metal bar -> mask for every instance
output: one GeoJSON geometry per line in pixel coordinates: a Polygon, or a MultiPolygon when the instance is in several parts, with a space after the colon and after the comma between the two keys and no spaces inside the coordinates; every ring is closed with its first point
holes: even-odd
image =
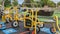
{"type": "Polygon", "coordinates": [[[58,8],[35,8],[23,7],[19,7],[22,9],[32,9],[37,10],[35,9],[42,10],[48,9],[52,10],[56,9],[58,8]]]}

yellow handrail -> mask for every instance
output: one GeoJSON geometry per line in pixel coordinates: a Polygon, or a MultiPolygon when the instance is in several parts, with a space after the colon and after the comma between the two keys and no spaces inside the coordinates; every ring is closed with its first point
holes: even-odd
{"type": "Polygon", "coordinates": [[[59,31],[60,31],[60,28],[58,22],[58,16],[56,16],[54,17],[56,21],[56,25],[59,31]]]}

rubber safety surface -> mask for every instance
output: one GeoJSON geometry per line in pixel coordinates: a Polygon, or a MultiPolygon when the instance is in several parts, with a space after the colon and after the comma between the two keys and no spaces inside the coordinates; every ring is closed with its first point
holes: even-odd
{"type": "Polygon", "coordinates": [[[1,30],[6,34],[10,34],[18,31],[12,28],[8,28],[10,29],[1,30]]]}

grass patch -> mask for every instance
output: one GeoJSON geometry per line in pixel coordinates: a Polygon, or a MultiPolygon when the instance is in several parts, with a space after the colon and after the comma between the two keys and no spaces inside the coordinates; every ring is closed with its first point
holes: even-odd
{"type": "MultiPolygon", "coordinates": [[[[59,19],[60,17],[60,10],[55,10],[53,16],[58,16],[59,19]]],[[[60,20],[58,21],[59,23],[60,25],[60,20]]]]}

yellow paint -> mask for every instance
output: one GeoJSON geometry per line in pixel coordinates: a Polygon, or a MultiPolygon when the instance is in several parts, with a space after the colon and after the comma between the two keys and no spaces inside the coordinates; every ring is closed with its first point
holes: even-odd
{"type": "Polygon", "coordinates": [[[5,16],[2,16],[2,21],[5,22],[5,16]]]}
{"type": "Polygon", "coordinates": [[[24,27],[27,28],[32,28],[34,25],[34,29],[35,33],[36,34],[37,30],[36,29],[37,24],[38,24],[40,25],[44,23],[42,22],[37,22],[37,14],[38,10],[36,10],[35,16],[32,8],[31,11],[28,11],[28,8],[26,12],[28,12],[32,13],[32,15],[28,17],[26,17],[26,13],[24,13],[24,27]],[[32,20],[32,26],[30,27],[25,26],[25,19],[29,19],[32,20]],[[33,21],[33,18],[35,18],[35,21],[33,21]]]}
{"type": "MultiPolygon", "coordinates": [[[[25,19],[28,19],[33,20],[29,17],[26,17],[26,13],[24,13],[24,26],[26,28],[32,28],[33,26],[32,24],[31,27],[27,27],[25,24],[26,20],[25,22],[25,19]]],[[[29,10],[25,11],[28,12],[28,11],[29,10]]],[[[33,22],[32,23],[33,25],[33,22]]]]}
{"type": "Polygon", "coordinates": [[[2,16],[2,21],[6,21],[6,19],[7,17],[10,18],[12,20],[9,10],[10,10],[10,8],[7,8],[5,9],[4,13],[6,13],[7,12],[7,14],[5,14],[2,16]],[[8,11],[8,12],[7,11],[8,11]]]}
{"type": "Polygon", "coordinates": [[[54,18],[56,21],[56,25],[59,31],[60,31],[60,28],[58,22],[58,16],[55,16],[54,18]]]}

